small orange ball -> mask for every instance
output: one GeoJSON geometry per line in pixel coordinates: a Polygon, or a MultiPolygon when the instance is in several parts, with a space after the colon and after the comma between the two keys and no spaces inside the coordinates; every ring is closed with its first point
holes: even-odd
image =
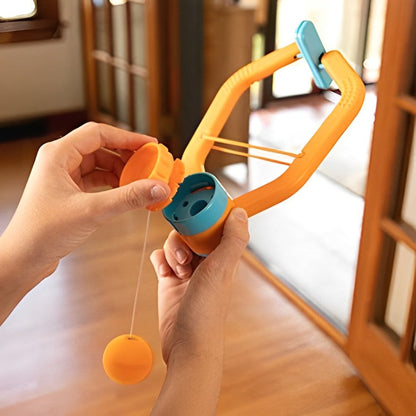
{"type": "Polygon", "coordinates": [[[127,385],[138,383],[147,377],[151,370],[153,362],[153,356],[152,351],[148,343],[139,336],[125,334],[117,337],[111,340],[106,347],[103,354],[103,366],[106,373],[110,379],[120,384],[127,385]]]}

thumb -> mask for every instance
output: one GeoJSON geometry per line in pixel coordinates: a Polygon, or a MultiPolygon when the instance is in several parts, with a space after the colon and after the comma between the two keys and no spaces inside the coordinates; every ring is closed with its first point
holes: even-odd
{"type": "Polygon", "coordinates": [[[220,243],[212,253],[211,255],[217,256],[219,255],[227,257],[227,262],[231,262],[234,263],[238,261],[247,245],[249,240],[248,219],[246,211],[242,208],[237,207],[232,210],[225,222],[223,230],[223,234],[220,243]],[[218,255],[217,252],[223,253],[218,255]]]}
{"type": "Polygon", "coordinates": [[[232,275],[234,270],[246,247],[249,240],[248,219],[246,211],[241,208],[234,208],[230,213],[224,224],[223,234],[220,243],[202,263],[200,266],[205,267],[210,271],[210,278],[221,280],[224,276],[227,280],[227,276],[232,275]],[[217,273],[220,269],[223,273],[217,273]]]}
{"type": "Polygon", "coordinates": [[[240,259],[249,240],[248,223],[247,214],[243,208],[235,208],[230,213],[224,225],[223,235],[220,243],[199,265],[189,283],[189,290],[193,290],[192,295],[192,299],[199,301],[198,306],[198,314],[202,316],[206,313],[212,316],[215,311],[219,313],[224,317],[227,312],[231,293],[232,285],[237,267],[240,259]],[[209,312],[206,308],[205,312],[201,305],[208,305],[209,312]]]}
{"type": "Polygon", "coordinates": [[[95,203],[98,205],[96,212],[101,214],[102,218],[105,219],[133,209],[142,208],[152,204],[166,200],[170,194],[170,187],[164,182],[159,180],[147,179],[142,179],[120,187],[94,194],[93,194],[96,199],[95,203]]]}

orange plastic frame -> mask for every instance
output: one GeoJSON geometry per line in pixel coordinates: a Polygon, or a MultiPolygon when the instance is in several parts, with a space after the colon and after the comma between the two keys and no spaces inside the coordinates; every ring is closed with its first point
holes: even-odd
{"type": "MultiPolygon", "coordinates": [[[[286,154],[294,158],[284,173],[274,180],[234,199],[234,204],[247,210],[248,216],[252,216],[288,198],[301,188],[315,171],[360,110],[365,96],[365,88],[359,76],[338,51],[331,51],[323,54],[321,61],[325,69],[338,86],[341,92],[341,99],[299,154],[292,154],[269,149],[265,150],[286,154]]],[[[233,74],[222,86],[215,97],[201,122],[183,153],[182,160],[185,167],[185,177],[191,174],[205,171],[204,164],[207,156],[214,147],[215,142],[232,142],[217,137],[224,125],[237,101],[243,93],[253,82],[258,81],[270,75],[277,70],[299,59],[300,50],[295,42],[269,54],[243,67],[233,74]]],[[[245,147],[255,147],[246,144],[245,147]]],[[[236,146],[242,143],[235,142],[236,146]]]]}

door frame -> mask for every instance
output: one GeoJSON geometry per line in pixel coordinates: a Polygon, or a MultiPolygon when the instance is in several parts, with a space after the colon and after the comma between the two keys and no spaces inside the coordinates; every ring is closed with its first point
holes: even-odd
{"type": "Polygon", "coordinates": [[[415,84],[416,64],[415,60],[416,52],[416,0],[388,1],[381,71],[378,86],[378,99],[369,169],[361,240],[352,310],[346,351],[366,384],[388,411],[395,415],[416,414],[416,372],[410,360],[415,330],[416,310],[416,282],[413,288],[413,298],[408,311],[409,318],[405,335],[400,340],[393,336],[384,323],[384,319],[391,278],[396,242],[403,243],[416,253],[416,230],[401,220],[401,210],[405,187],[405,181],[416,113],[415,84]]]}

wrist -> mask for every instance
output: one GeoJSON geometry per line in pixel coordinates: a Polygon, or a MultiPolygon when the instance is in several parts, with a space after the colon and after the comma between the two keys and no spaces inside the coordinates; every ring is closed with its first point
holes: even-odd
{"type": "Polygon", "coordinates": [[[191,368],[207,366],[219,367],[222,368],[224,352],[223,351],[223,344],[219,345],[216,345],[212,347],[208,346],[201,348],[193,348],[189,345],[179,345],[172,348],[167,361],[167,370],[169,371],[174,368],[191,368]]]}
{"type": "Polygon", "coordinates": [[[170,414],[179,414],[183,416],[192,416],[196,414],[203,415],[215,415],[220,392],[223,368],[223,353],[220,354],[208,352],[203,354],[192,351],[187,352],[187,349],[183,348],[172,352],[167,365],[167,375],[159,397],[152,412],[152,416],[170,414]]]}
{"type": "Polygon", "coordinates": [[[6,230],[0,238],[0,303],[2,304],[0,308],[1,317],[0,322],[2,322],[26,294],[56,269],[58,262],[48,262],[41,258],[28,241],[21,241],[16,238],[12,232],[6,230]]]}
{"type": "Polygon", "coordinates": [[[53,255],[56,247],[49,243],[47,238],[48,232],[43,221],[33,214],[31,218],[26,215],[19,215],[20,204],[16,212],[5,231],[0,238],[0,243],[2,258],[2,264],[7,263],[8,267],[7,269],[11,271],[23,281],[36,284],[52,273],[56,268],[60,259],[53,255]]]}
{"type": "Polygon", "coordinates": [[[174,357],[176,361],[182,361],[193,360],[198,361],[201,357],[205,357],[210,360],[214,361],[223,358],[224,342],[224,321],[223,317],[216,317],[212,313],[210,319],[200,319],[201,315],[195,317],[191,314],[186,315],[189,320],[182,319],[183,317],[178,317],[177,322],[166,331],[161,332],[163,354],[167,366],[174,357]]]}

